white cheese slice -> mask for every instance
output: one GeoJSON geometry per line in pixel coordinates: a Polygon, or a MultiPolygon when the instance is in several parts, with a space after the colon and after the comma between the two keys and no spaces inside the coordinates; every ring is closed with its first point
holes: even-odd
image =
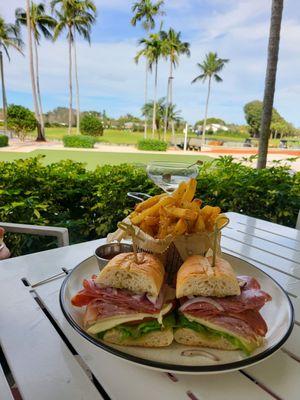
{"type": "Polygon", "coordinates": [[[94,335],[101,332],[111,329],[118,325],[137,320],[141,320],[145,318],[156,318],[161,325],[162,321],[164,315],[170,311],[172,307],[172,302],[163,307],[159,313],[155,314],[143,313],[139,313],[123,316],[114,316],[109,318],[105,318],[98,322],[93,325],[87,329],[87,332],[94,335]]]}

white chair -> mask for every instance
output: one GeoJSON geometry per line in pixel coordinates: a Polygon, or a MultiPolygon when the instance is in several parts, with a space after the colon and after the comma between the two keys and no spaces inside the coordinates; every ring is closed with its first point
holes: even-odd
{"type": "Polygon", "coordinates": [[[69,246],[69,234],[67,228],[47,226],[29,225],[25,224],[9,223],[0,222],[0,227],[4,228],[6,232],[17,233],[27,234],[41,236],[51,236],[57,238],[58,247],[69,246]]]}

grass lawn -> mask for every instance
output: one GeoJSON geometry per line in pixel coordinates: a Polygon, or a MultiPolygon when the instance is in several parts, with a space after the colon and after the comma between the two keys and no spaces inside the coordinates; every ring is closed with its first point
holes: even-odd
{"type": "Polygon", "coordinates": [[[69,159],[80,162],[83,162],[87,164],[87,168],[94,169],[97,165],[129,163],[139,163],[146,164],[151,161],[181,161],[193,163],[199,160],[209,160],[210,157],[198,155],[184,155],[162,154],[127,153],[115,153],[83,151],[61,150],[36,150],[29,153],[11,152],[0,152],[0,161],[12,161],[18,159],[33,157],[39,155],[45,155],[44,162],[47,164],[54,163],[62,160],[69,159]]]}
{"type": "MultiPolygon", "coordinates": [[[[137,144],[138,141],[143,138],[143,132],[133,132],[122,130],[118,130],[106,129],[103,136],[99,138],[99,142],[111,143],[112,144],[125,144],[132,145],[137,144]]],[[[49,141],[54,140],[62,140],[63,136],[67,134],[67,128],[63,127],[55,127],[51,128],[46,128],[46,137],[49,141]]],[[[213,135],[206,135],[206,139],[217,140],[221,140],[229,142],[245,142],[245,136],[240,136],[242,137],[236,135],[230,136],[225,135],[225,136],[215,134],[213,135]]],[[[269,143],[270,147],[278,147],[279,145],[280,139],[270,139],[269,143]]],[[[176,136],[183,139],[183,133],[177,133],[176,136]]],[[[167,132],[167,140],[170,141],[171,139],[171,134],[167,132]]],[[[189,133],[189,137],[197,137],[194,133],[189,133]]],[[[32,132],[31,137],[34,138],[36,137],[36,132],[32,132]]],[[[76,134],[76,128],[72,128],[72,134],[76,134]]],[[[149,129],[148,137],[151,138],[151,133],[149,129]]]]}

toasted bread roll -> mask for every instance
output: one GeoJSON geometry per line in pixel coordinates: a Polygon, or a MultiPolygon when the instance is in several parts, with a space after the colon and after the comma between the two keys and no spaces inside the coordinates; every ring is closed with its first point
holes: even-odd
{"type": "Polygon", "coordinates": [[[195,255],[188,258],[179,269],[177,276],[176,293],[176,297],[179,298],[192,295],[195,296],[208,296],[223,297],[231,295],[240,295],[240,287],[235,274],[230,264],[225,260],[219,257],[216,258],[216,262],[213,268],[211,266],[211,259],[199,255],[195,255]]]}
{"type": "Polygon", "coordinates": [[[104,287],[111,287],[130,290],[136,293],[147,293],[152,296],[158,296],[160,290],[163,282],[165,272],[163,264],[158,259],[152,255],[147,253],[137,253],[138,262],[135,261],[134,253],[123,253],[116,256],[105,266],[96,279],[96,283],[104,287]]]}
{"type": "Polygon", "coordinates": [[[103,340],[109,343],[120,345],[130,346],[149,347],[164,347],[168,346],[172,343],[173,339],[173,328],[169,328],[161,331],[154,331],[144,335],[137,339],[128,338],[122,339],[122,333],[116,329],[112,329],[106,332],[103,338],[103,340]]]}
{"type": "Polygon", "coordinates": [[[236,350],[238,347],[232,344],[223,337],[210,338],[200,333],[188,328],[178,328],[174,333],[174,338],[176,342],[184,345],[193,346],[198,346],[218,349],[225,350],[236,350]]]}

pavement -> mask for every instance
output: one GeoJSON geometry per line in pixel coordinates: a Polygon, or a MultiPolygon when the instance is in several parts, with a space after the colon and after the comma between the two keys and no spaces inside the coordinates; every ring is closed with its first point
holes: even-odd
{"type": "MultiPolygon", "coordinates": [[[[258,152],[257,148],[231,148],[212,146],[208,146],[199,152],[190,150],[184,151],[175,148],[167,150],[166,154],[175,154],[179,156],[184,155],[194,155],[196,154],[209,156],[213,158],[218,158],[219,156],[230,155],[235,159],[247,164],[255,166],[255,162],[251,164],[244,159],[256,154],[258,152]]],[[[9,152],[18,152],[29,153],[36,150],[67,150],[60,141],[39,142],[28,140],[22,142],[17,139],[11,139],[8,147],[0,148],[0,151],[9,152]]],[[[292,167],[291,168],[296,171],[300,171],[300,150],[292,149],[278,149],[270,148],[268,154],[268,165],[274,165],[274,161],[281,160],[292,167]],[[298,157],[296,161],[291,161],[291,158],[295,158],[298,157]]],[[[141,153],[163,154],[161,152],[151,152],[138,150],[134,145],[118,145],[97,143],[94,149],[77,149],[73,148],[69,150],[76,151],[99,152],[141,153]]]]}

